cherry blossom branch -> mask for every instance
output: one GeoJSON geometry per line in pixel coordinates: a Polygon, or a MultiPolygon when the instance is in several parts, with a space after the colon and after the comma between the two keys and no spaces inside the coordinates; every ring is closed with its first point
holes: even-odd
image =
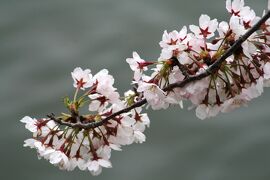
{"type": "Polygon", "coordinates": [[[247,40],[249,36],[251,36],[254,32],[258,30],[265,21],[270,18],[270,11],[268,11],[257,23],[242,36],[222,55],[219,59],[207,68],[204,72],[197,75],[191,76],[188,78],[182,81],[174,83],[169,85],[162,90],[167,91],[169,91],[177,87],[183,87],[187,84],[191,82],[196,82],[194,81],[200,80],[206,77],[214,72],[219,69],[220,65],[230,56],[240,47],[243,42],[247,40]]]}
{"type": "MultiPolygon", "coordinates": [[[[219,69],[223,62],[237,50],[239,49],[242,43],[246,41],[249,37],[263,25],[270,16],[270,11],[268,11],[259,21],[242,36],[228,49],[226,51],[220,58],[211,65],[203,72],[199,74],[191,76],[188,76],[188,72],[187,74],[185,68],[184,70],[180,63],[176,64],[186,77],[183,81],[180,81],[169,85],[162,89],[166,92],[173,90],[175,88],[181,88],[188,84],[202,79],[210,75],[219,69]]],[[[77,121],[76,123],[72,123],[63,121],[61,118],[57,118],[53,115],[55,114],[47,115],[47,117],[61,125],[69,126],[69,127],[86,129],[95,128],[102,125],[111,119],[115,118],[115,117],[128,112],[135,108],[140,107],[146,104],[147,100],[144,98],[130,106],[114,113],[99,121],[92,122],[88,123],[82,123],[77,121]]]]}
{"type": "Polygon", "coordinates": [[[32,118],[26,115],[21,121],[33,136],[25,141],[24,146],[36,149],[38,156],[42,157],[61,169],[70,171],[76,168],[87,170],[94,175],[100,174],[103,168],[108,168],[112,167],[110,160],[112,150],[120,151],[122,146],[129,145],[133,143],[143,143],[146,139],[144,132],[146,127],[150,126],[150,118],[141,108],[150,106],[153,110],[166,109],[175,104],[181,105],[183,100],[190,101],[195,109],[196,115],[200,120],[213,117],[220,113],[227,113],[246,104],[253,99],[261,95],[265,87],[270,87],[270,18],[270,11],[264,13],[262,18],[257,16],[254,10],[244,4],[244,0],[226,0],[226,8],[230,16],[229,22],[224,21],[220,22],[216,19],[211,19],[207,14],[202,14],[199,19],[199,26],[194,25],[184,26],[180,31],[176,30],[169,32],[165,30],[159,43],[161,50],[159,58],[153,61],[142,59],[137,52],[132,52],[132,58],[127,58],[126,61],[134,73],[133,80],[133,89],[126,91],[122,98],[114,86],[114,78],[107,69],[103,69],[93,75],[90,69],[75,68],[71,73],[73,81],[73,86],[76,90],[72,99],[65,97],[63,103],[68,112],[57,115],[50,114],[45,118],[32,118]],[[84,113],[81,109],[88,106],[89,113],[84,113]]]}
{"type": "Polygon", "coordinates": [[[115,117],[124,113],[126,113],[135,108],[140,107],[147,103],[146,99],[143,99],[139,101],[133,104],[133,105],[119,111],[115,113],[114,113],[107,117],[99,121],[89,123],[85,124],[81,123],[82,122],[71,123],[63,121],[62,120],[61,118],[56,118],[54,114],[48,115],[47,116],[47,117],[61,125],[63,125],[76,128],[88,129],[97,127],[102,125],[109,120],[114,118],[115,117]]]}

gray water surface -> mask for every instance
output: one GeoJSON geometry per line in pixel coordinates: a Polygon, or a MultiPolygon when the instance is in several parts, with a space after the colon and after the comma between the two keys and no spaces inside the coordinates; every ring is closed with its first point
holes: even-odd
{"type": "MultiPolygon", "coordinates": [[[[38,160],[35,151],[23,147],[23,141],[31,136],[19,121],[24,116],[42,117],[51,112],[57,113],[64,110],[60,99],[66,95],[72,95],[73,91],[70,73],[77,66],[91,69],[95,73],[107,67],[116,80],[116,85],[121,93],[128,88],[132,74],[124,60],[135,50],[145,59],[153,59],[159,57],[160,49],[158,44],[165,29],[170,30],[181,29],[183,25],[198,24],[198,17],[204,12],[220,21],[228,18],[224,1],[210,0],[199,1],[169,0],[164,1],[160,0],[115,0],[111,1],[95,0],[0,0],[0,118],[1,122],[0,131],[0,155],[1,159],[0,168],[0,180],[13,180],[17,179],[32,180],[81,180],[85,179],[146,180],[180,179],[187,180],[270,180],[270,113],[269,109],[270,89],[266,89],[263,95],[250,103],[249,107],[239,109],[230,114],[220,115],[214,118],[203,121],[196,118],[194,111],[182,110],[176,106],[167,110],[154,112],[150,110],[151,126],[146,132],[147,140],[145,144],[136,144],[123,148],[123,152],[113,152],[112,157],[113,169],[105,169],[99,177],[92,177],[90,173],[77,170],[72,172],[61,171],[44,160],[38,160]]],[[[248,0],[248,4],[255,9],[258,14],[262,14],[262,10],[266,7],[266,0],[248,0]]]]}

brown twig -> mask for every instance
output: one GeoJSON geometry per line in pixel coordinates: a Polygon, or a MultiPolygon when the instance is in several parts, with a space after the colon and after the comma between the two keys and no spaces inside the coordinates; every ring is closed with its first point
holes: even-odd
{"type": "Polygon", "coordinates": [[[174,63],[177,67],[178,66],[179,69],[186,78],[188,78],[189,77],[188,68],[184,65],[179,62],[179,61],[176,57],[172,57],[171,59],[174,63]]]}

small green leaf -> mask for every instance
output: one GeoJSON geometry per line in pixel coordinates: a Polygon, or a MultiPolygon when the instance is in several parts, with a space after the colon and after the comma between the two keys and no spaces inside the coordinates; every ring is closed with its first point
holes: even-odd
{"type": "Polygon", "coordinates": [[[69,98],[70,97],[66,97],[62,100],[64,101],[64,105],[69,109],[71,102],[69,98]]]}

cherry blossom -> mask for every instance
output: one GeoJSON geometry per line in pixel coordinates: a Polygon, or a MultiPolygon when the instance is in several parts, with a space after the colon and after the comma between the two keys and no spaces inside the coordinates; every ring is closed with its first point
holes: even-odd
{"type": "Polygon", "coordinates": [[[245,8],[244,4],[244,0],[236,0],[230,1],[232,0],[226,0],[226,8],[230,14],[234,15],[235,16],[240,16],[240,12],[245,8]]]}
{"type": "Polygon", "coordinates": [[[141,78],[142,74],[142,72],[148,70],[147,66],[153,64],[152,62],[148,62],[140,58],[139,54],[137,52],[133,52],[133,58],[127,58],[126,61],[130,66],[131,70],[134,71],[134,77],[133,77],[135,81],[137,81],[141,78]]]}
{"type": "Polygon", "coordinates": [[[79,67],[78,67],[76,68],[75,68],[73,72],[71,74],[74,81],[73,85],[76,89],[77,88],[84,90],[86,88],[88,88],[92,86],[93,82],[90,80],[92,79],[91,70],[89,69],[83,70],[79,67]]]}
{"type": "Polygon", "coordinates": [[[208,39],[213,37],[218,25],[217,19],[215,19],[211,20],[209,16],[204,14],[200,16],[199,21],[199,27],[194,25],[190,25],[189,27],[192,32],[194,33],[197,38],[204,38],[208,39]]]}
{"type": "Polygon", "coordinates": [[[270,62],[267,62],[264,66],[263,70],[264,72],[264,79],[270,79],[270,62]]]}
{"type": "Polygon", "coordinates": [[[30,118],[32,117],[27,116],[20,120],[22,123],[25,123],[25,128],[29,130],[29,131],[35,133],[33,132],[37,132],[38,128],[37,127],[37,120],[35,119],[30,118]]]}
{"type": "Polygon", "coordinates": [[[155,110],[163,108],[164,109],[168,108],[169,104],[166,102],[165,101],[166,96],[164,91],[161,90],[157,85],[153,83],[139,82],[137,91],[139,92],[143,92],[144,96],[147,100],[151,107],[155,110]]]}

